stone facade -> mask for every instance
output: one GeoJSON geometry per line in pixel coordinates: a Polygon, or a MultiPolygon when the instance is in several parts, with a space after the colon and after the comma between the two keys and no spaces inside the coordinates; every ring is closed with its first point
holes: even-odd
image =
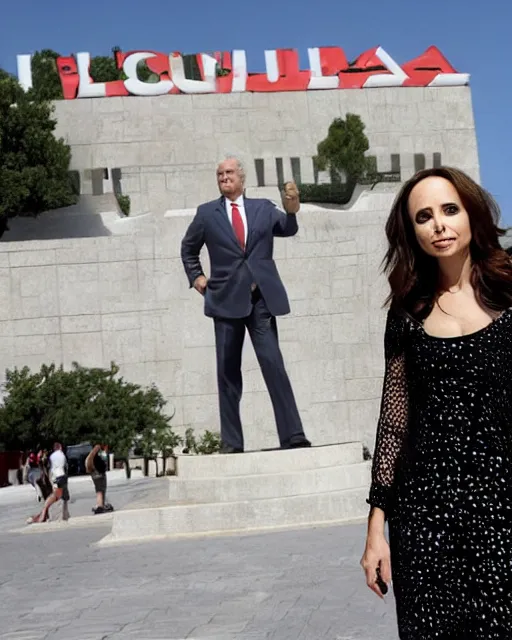
{"type": "MultiPolygon", "coordinates": [[[[0,355],[3,367],[56,363],[107,366],[115,360],[126,378],[144,384],[155,382],[175,409],[174,425],[179,428],[218,429],[213,322],[203,316],[203,299],[188,287],[179,256],[181,239],[198,203],[216,196],[215,163],[225,153],[239,154],[249,167],[248,194],[254,196],[265,191],[278,198],[276,173],[265,173],[265,186],[258,186],[254,160],[263,158],[265,167],[276,167],[275,158],[299,158],[304,169],[333,118],[351,111],[362,115],[380,170],[389,170],[399,153],[402,178],[410,176],[423,153],[428,167],[440,153],[444,164],[453,164],[480,178],[469,88],[385,89],[268,94],[173,96],[65,101],[57,103],[58,130],[72,145],[74,167],[98,186],[98,169],[121,168],[123,191],[131,196],[138,214],[150,209],[150,214],[127,219],[124,234],[90,238],[0,243],[0,355]]],[[[384,224],[398,185],[382,184],[362,191],[348,207],[323,208],[306,204],[299,215],[300,231],[295,238],[275,241],[276,260],[291,300],[292,314],[278,321],[282,348],[308,436],[318,445],[359,439],[372,447],[382,382],[385,281],[378,273],[384,250],[384,224]]],[[[277,446],[272,409],[250,342],[244,348],[244,393],[242,410],[247,449],[277,446]]]]}
{"type": "MultiPolygon", "coordinates": [[[[151,216],[152,223],[134,235],[76,239],[4,243],[0,245],[0,351],[3,367],[22,366],[39,367],[42,363],[63,362],[67,367],[74,361],[91,366],[107,366],[114,359],[127,379],[144,384],[155,382],[176,410],[174,424],[179,428],[218,429],[213,321],[203,316],[203,299],[188,287],[179,256],[180,241],[194,211],[166,216],[151,216]]],[[[371,445],[377,417],[383,368],[382,347],[385,283],[378,273],[384,247],[383,225],[395,193],[374,191],[363,193],[349,211],[304,206],[300,216],[301,227],[297,237],[275,241],[276,260],[291,300],[292,314],[279,320],[281,344],[307,433],[317,445],[359,439],[371,445]]],[[[244,348],[244,393],[242,409],[247,448],[275,446],[277,441],[271,406],[250,341],[244,348]]]]}
{"type": "Polygon", "coordinates": [[[248,174],[247,186],[253,196],[266,195],[269,187],[274,189],[280,178],[309,182],[314,180],[312,158],[334,117],[345,117],[347,112],[359,114],[365,124],[370,144],[370,153],[376,156],[379,171],[399,170],[404,180],[418,168],[436,163],[452,164],[466,170],[478,180],[479,170],[470,91],[469,87],[425,88],[398,88],[309,91],[304,92],[195,95],[175,95],[60,101],[56,103],[57,131],[73,148],[73,167],[81,172],[83,194],[100,193],[120,189],[132,199],[132,214],[196,207],[201,202],[214,198],[217,192],[213,167],[225,154],[236,154],[244,160],[248,174]],[[256,164],[264,169],[257,175],[256,164]]]}

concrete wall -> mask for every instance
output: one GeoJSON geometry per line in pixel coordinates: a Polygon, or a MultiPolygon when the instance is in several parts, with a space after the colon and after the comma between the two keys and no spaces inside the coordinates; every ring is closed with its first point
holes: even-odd
{"type": "Polygon", "coordinates": [[[379,171],[391,170],[391,155],[398,155],[403,180],[408,178],[415,170],[415,154],[424,154],[426,167],[433,165],[435,153],[442,163],[456,165],[479,179],[478,161],[470,91],[470,87],[426,88],[399,88],[337,90],[258,94],[175,95],[60,101],[56,103],[57,134],[64,137],[73,149],[73,167],[82,174],[82,193],[94,193],[93,176],[102,174],[102,169],[121,169],[121,190],[131,197],[133,214],[191,207],[216,196],[214,165],[227,153],[239,155],[247,163],[249,192],[253,196],[259,196],[254,160],[264,160],[265,186],[275,186],[277,182],[276,158],[282,158],[284,179],[292,177],[291,158],[299,158],[302,182],[313,182],[312,157],[335,117],[344,117],[348,111],[362,116],[370,143],[370,153],[377,157],[379,171]]]}

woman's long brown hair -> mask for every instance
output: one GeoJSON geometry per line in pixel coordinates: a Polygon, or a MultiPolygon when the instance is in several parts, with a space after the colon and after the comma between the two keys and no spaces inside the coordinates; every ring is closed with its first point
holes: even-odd
{"type": "Polygon", "coordinates": [[[384,271],[387,275],[391,291],[386,301],[397,311],[403,311],[420,321],[429,315],[439,292],[439,273],[437,260],[424,252],[418,244],[408,210],[408,202],[411,191],[420,181],[432,176],[445,178],[454,186],[469,217],[472,236],[470,250],[472,265],[471,280],[479,305],[491,311],[501,311],[512,306],[512,263],[506,251],[500,246],[499,238],[506,232],[499,227],[500,211],[493,197],[462,171],[448,167],[421,170],[404,184],[395,201],[385,227],[388,243],[388,249],[384,259],[384,271]]]}

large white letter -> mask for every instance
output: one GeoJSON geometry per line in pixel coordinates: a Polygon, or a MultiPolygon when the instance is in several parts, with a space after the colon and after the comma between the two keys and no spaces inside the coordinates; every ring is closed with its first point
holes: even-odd
{"type": "Polygon", "coordinates": [[[101,97],[106,97],[106,83],[94,83],[90,76],[89,70],[90,64],[90,54],[86,52],[81,52],[76,55],[77,61],[77,65],[79,77],[79,84],[77,96],[78,98],[101,97]]]}
{"type": "Polygon", "coordinates": [[[339,85],[339,80],[338,76],[323,76],[321,65],[320,52],[320,48],[308,48],[308,53],[311,75],[307,90],[320,89],[336,89],[339,85]]]}
{"type": "Polygon", "coordinates": [[[277,56],[277,50],[265,50],[264,54],[265,56],[266,72],[268,81],[273,83],[278,81],[280,76],[280,71],[277,56]]]}
{"type": "Polygon", "coordinates": [[[389,56],[382,47],[378,47],[375,54],[389,70],[392,74],[377,74],[369,77],[365,82],[363,86],[365,88],[402,86],[402,85],[408,77],[401,67],[389,56]]]}
{"type": "Polygon", "coordinates": [[[439,73],[429,84],[428,86],[433,87],[458,86],[464,86],[469,84],[470,78],[470,74],[460,73],[439,73]]]}
{"type": "Polygon", "coordinates": [[[18,80],[23,89],[27,91],[33,87],[32,71],[31,66],[31,54],[25,55],[18,55],[17,60],[18,80]]]}
{"type": "Polygon", "coordinates": [[[125,87],[131,94],[139,96],[152,96],[168,94],[173,89],[174,85],[171,80],[161,80],[155,83],[142,82],[137,75],[137,64],[141,61],[156,57],[155,54],[148,52],[139,52],[128,56],[124,61],[123,65],[123,69],[128,78],[124,83],[125,87]]]}
{"type": "Polygon", "coordinates": [[[246,54],[244,50],[233,50],[232,55],[232,72],[233,76],[232,85],[232,92],[246,92],[247,76],[248,76],[247,71],[246,54]]]}
{"type": "Polygon", "coordinates": [[[187,79],[185,75],[182,55],[178,53],[173,53],[169,56],[172,79],[177,88],[184,93],[198,94],[201,93],[216,93],[216,74],[217,60],[206,54],[200,54],[203,65],[205,80],[197,80],[187,79]]]}

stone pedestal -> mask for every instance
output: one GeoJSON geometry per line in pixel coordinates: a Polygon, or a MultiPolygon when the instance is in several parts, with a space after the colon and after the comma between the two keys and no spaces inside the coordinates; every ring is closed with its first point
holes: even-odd
{"type": "Polygon", "coordinates": [[[169,478],[169,501],[167,505],[114,512],[112,532],[103,542],[114,542],[141,539],[258,531],[341,522],[365,516],[368,510],[366,500],[370,478],[370,464],[363,461],[362,444],[355,442],[286,451],[279,450],[225,455],[197,456],[177,456],[177,476],[169,478]]]}

